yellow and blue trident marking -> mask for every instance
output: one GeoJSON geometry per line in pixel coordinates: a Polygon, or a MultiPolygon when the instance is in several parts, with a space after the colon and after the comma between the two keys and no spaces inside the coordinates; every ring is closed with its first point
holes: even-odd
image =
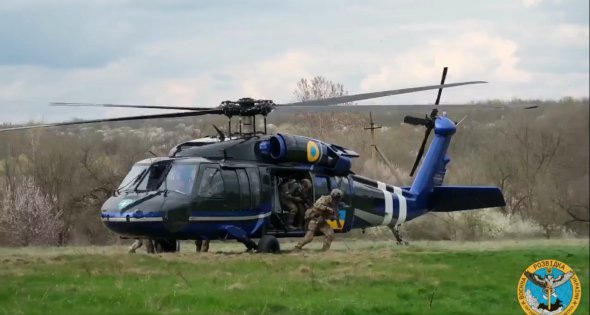
{"type": "Polygon", "coordinates": [[[336,222],[336,220],[329,220],[327,221],[330,226],[335,230],[339,230],[343,229],[345,223],[346,211],[347,210],[339,210],[339,218],[341,225],[341,226],[339,229],[336,222]]]}
{"type": "Polygon", "coordinates": [[[308,162],[314,163],[318,161],[319,160],[321,156],[321,152],[316,142],[312,141],[308,141],[307,146],[307,158],[308,162]]]}

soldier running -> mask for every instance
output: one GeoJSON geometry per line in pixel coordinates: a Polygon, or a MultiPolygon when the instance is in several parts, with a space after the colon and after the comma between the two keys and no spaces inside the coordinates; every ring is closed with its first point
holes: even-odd
{"type": "Polygon", "coordinates": [[[312,241],[316,232],[319,231],[323,233],[325,237],[324,240],[322,250],[325,251],[329,249],[334,238],[334,232],[326,220],[332,219],[336,220],[337,226],[341,228],[338,212],[338,205],[342,198],[343,194],[341,190],[337,189],[333,189],[329,195],[321,196],[314,204],[311,208],[306,211],[305,218],[308,222],[307,231],[302,241],[298,243],[295,247],[296,250],[301,250],[304,246],[312,241]]]}
{"type": "MultiPolygon", "coordinates": [[[[139,238],[137,238],[132,244],[129,249],[129,253],[135,253],[137,249],[143,246],[143,239],[139,238]]],[[[152,254],[156,252],[155,247],[154,241],[150,239],[146,239],[147,244],[146,245],[146,251],[148,254],[152,254]]]]}

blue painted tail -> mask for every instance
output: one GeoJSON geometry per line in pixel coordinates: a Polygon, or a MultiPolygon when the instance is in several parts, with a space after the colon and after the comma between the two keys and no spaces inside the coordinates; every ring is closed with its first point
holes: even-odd
{"type": "Polygon", "coordinates": [[[496,187],[456,186],[442,186],[446,170],[446,166],[450,161],[447,152],[451,139],[456,130],[456,124],[445,116],[435,118],[434,138],[425,156],[422,164],[410,189],[410,193],[416,196],[416,205],[420,208],[438,212],[445,212],[474,209],[505,206],[505,202],[500,189],[496,187]]]}

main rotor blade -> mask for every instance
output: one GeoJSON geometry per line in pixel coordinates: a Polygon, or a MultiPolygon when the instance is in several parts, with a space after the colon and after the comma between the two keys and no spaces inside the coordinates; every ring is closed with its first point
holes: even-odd
{"type": "Polygon", "coordinates": [[[103,107],[126,108],[132,108],[155,109],[160,109],[183,110],[210,110],[215,108],[191,107],[182,107],[164,106],[142,105],[132,105],[110,104],[106,104],[84,103],[80,103],[58,102],[52,102],[49,106],[59,106],[82,107],[103,107]]]}
{"type": "Polygon", "coordinates": [[[465,85],[487,83],[486,81],[472,81],[468,82],[464,82],[447,84],[427,86],[384,91],[358,94],[336,97],[318,100],[307,101],[282,104],[277,104],[277,107],[292,106],[326,106],[352,102],[357,101],[376,98],[395,95],[411,93],[428,90],[460,86],[465,85]]]}
{"type": "Polygon", "coordinates": [[[94,123],[109,122],[124,121],[128,121],[149,119],[170,118],[187,117],[204,115],[209,114],[222,114],[222,111],[217,109],[210,109],[210,110],[195,112],[186,112],[174,113],[151,115],[132,116],[104,119],[88,120],[57,123],[46,124],[29,126],[15,127],[11,128],[0,129],[0,132],[9,131],[30,129],[51,127],[60,126],[76,125],[94,123]]]}

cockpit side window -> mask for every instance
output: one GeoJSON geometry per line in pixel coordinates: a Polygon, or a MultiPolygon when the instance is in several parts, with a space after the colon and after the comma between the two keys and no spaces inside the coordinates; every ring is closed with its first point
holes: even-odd
{"type": "Polygon", "coordinates": [[[220,170],[218,168],[210,167],[206,167],[202,172],[201,179],[198,192],[198,197],[209,198],[224,198],[224,185],[220,170]]]}
{"type": "Polygon", "coordinates": [[[193,188],[197,170],[197,165],[195,164],[174,163],[167,174],[166,179],[164,185],[166,190],[179,192],[186,195],[190,195],[193,188]]]}

